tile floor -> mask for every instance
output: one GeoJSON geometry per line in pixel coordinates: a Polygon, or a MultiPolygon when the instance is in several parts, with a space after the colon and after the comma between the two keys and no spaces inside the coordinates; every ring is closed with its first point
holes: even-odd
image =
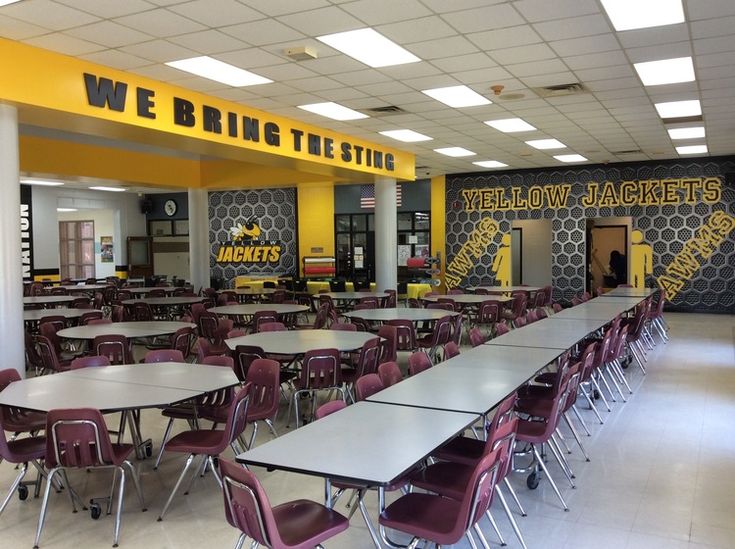
{"type": "MultiPolygon", "coordinates": [[[[735,452],[735,316],[668,314],[672,340],[666,345],[659,344],[650,355],[645,379],[637,368],[627,370],[635,393],[627,404],[615,403],[612,413],[604,412],[605,426],[595,422],[591,412],[582,408],[593,436],[584,438],[593,461],[585,464],[578,451],[569,457],[576,474],[577,490],[570,489],[556,467],[551,467],[571,510],[565,514],[545,481],[536,491],[526,489],[524,475],[514,475],[513,481],[529,516],[517,518],[529,548],[660,549],[735,547],[735,476],[731,474],[735,452]]],[[[212,478],[199,479],[189,496],[178,496],[164,522],[155,521],[183,463],[180,456],[168,455],[157,473],[149,460],[139,465],[149,511],[141,514],[131,489],[126,498],[121,537],[122,548],[224,548],[233,546],[239,535],[224,522],[222,498],[212,478]]],[[[106,516],[94,522],[87,513],[72,514],[66,496],[53,494],[41,548],[58,549],[110,547],[113,519],[106,516]]],[[[41,500],[13,500],[0,518],[0,548],[31,547],[41,500]]],[[[273,503],[298,497],[321,498],[323,485],[318,479],[277,472],[271,473],[257,471],[273,503]]],[[[368,548],[372,546],[358,512],[353,518],[349,530],[325,544],[334,548],[368,548]]],[[[103,496],[108,489],[109,473],[73,473],[71,481],[84,498],[103,496]]],[[[165,423],[156,411],[145,411],[144,431],[155,438],[161,436],[165,423]]],[[[500,508],[493,512],[510,547],[519,547],[500,508]]],[[[8,464],[0,464],[0,486],[8,486],[15,472],[8,464]]],[[[481,523],[492,546],[499,545],[485,520],[481,523]]],[[[375,496],[368,496],[372,516],[376,514],[375,496]]],[[[285,407],[277,425],[284,431],[285,407]]],[[[264,431],[258,442],[263,443],[270,436],[264,431]]],[[[336,508],[344,511],[345,499],[336,508]]]]}

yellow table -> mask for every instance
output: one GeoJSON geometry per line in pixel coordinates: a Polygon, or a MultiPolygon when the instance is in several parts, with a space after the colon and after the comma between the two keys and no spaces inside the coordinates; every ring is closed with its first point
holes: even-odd
{"type": "Polygon", "coordinates": [[[435,288],[429,284],[421,283],[407,283],[407,292],[406,297],[420,299],[427,293],[432,291],[435,288]]]}
{"type": "MultiPolygon", "coordinates": [[[[311,295],[319,293],[319,291],[324,290],[331,291],[330,287],[329,282],[325,281],[307,281],[307,293],[311,295]]],[[[354,284],[351,282],[345,282],[345,291],[354,291],[354,284]]],[[[370,287],[370,291],[376,291],[376,284],[371,282],[370,287]]]]}
{"type": "Polygon", "coordinates": [[[248,286],[254,289],[263,289],[263,282],[273,282],[277,287],[278,283],[278,278],[255,278],[247,276],[237,276],[235,280],[235,288],[244,286],[248,286]]]}

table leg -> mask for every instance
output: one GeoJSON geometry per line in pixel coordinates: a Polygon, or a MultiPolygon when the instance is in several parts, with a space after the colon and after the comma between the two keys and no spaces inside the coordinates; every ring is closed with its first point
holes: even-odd
{"type": "MultiPolygon", "coordinates": [[[[381,549],[382,547],[379,537],[371,521],[364,502],[364,496],[367,490],[364,488],[359,491],[357,504],[358,504],[361,514],[374,544],[376,548],[381,549]]],[[[379,507],[382,512],[384,497],[384,488],[380,486],[378,490],[379,502],[379,507]]]]}
{"type": "Polygon", "coordinates": [[[325,478],[325,506],[331,510],[333,506],[332,498],[331,481],[329,478],[325,478]]]}

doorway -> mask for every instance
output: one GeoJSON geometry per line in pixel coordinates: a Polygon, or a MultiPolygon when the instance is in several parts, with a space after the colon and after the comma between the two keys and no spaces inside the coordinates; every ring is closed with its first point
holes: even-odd
{"type": "Polygon", "coordinates": [[[59,221],[59,240],[60,274],[61,278],[81,279],[96,278],[95,259],[95,229],[93,220],[76,220],[72,221],[59,221]]]}
{"type": "Polygon", "coordinates": [[[631,222],[630,218],[601,218],[588,220],[587,227],[587,291],[591,292],[599,288],[606,289],[612,289],[619,285],[628,283],[628,237],[630,230],[631,222]]]}
{"type": "Polygon", "coordinates": [[[512,278],[511,285],[517,286],[523,284],[523,229],[519,227],[515,227],[511,229],[511,258],[512,278]]]}
{"type": "Polygon", "coordinates": [[[540,219],[536,220],[512,220],[510,233],[511,241],[511,259],[512,271],[510,279],[512,285],[526,285],[542,287],[551,283],[552,275],[552,224],[550,219],[540,219]]]}

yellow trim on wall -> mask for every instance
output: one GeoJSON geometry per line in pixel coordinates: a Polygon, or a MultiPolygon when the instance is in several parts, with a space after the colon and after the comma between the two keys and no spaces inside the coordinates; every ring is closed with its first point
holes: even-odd
{"type": "Polygon", "coordinates": [[[444,288],[445,281],[444,280],[446,264],[446,198],[445,189],[446,179],[444,175],[431,178],[431,255],[436,256],[439,252],[441,255],[441,273],[439,276],[441,280],[440,290],[444,288]]]}
{"type": "Polygon", "coordinates": [[[335,252],[334,229],[334,185],[330,182],[324,183],[302,183],[297,185],[299,252],[299,273],[303,276],[302,257],[307,256],[334,256],[335,252]],[[312,253],[311,248],[322,248],[322,253],[312,253]]]}
{"type": "Polygon", "coordinates": [[[60,281],[60,275],[58,274],[49,274],[47,275],[34,275],[33,280],[37,282],[51,281],[56,282],[60,281]]]}

